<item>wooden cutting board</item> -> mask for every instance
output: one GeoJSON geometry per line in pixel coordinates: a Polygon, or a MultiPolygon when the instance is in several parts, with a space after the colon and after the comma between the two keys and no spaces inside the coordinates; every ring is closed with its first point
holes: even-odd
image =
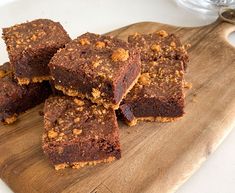
{"type": "Polygon", "coordinates": [[[67,169],[60,171],[55,171],[43,154],[41,147],[41,138],[43,127],[43,118],[38,114],[43,105],[37,107],[20,116],[19,122],[9,126],[0,125],[0,177],[17,193],[32,193],[36,192],[45,193],[98,193],[168,193],[173,192],[194,173],[207,158],[218,146],[229,133],[235,125],[235,50],[226,40],[229,33],[235,30],[235,26],[221,21],[217,21],[209,26],[191,28],[179,27],[149,22],[137,23],[108,33],[126,40],[128,35],[135,32],[146,33],[161,29],[177,34],[184,43],[189,43],[193,46],[189,49],[190,61],[186,79],[193,84],[193,88],[186,93],[186,115],[180,120],[173,123],[141,123],[134,127],[128,127],[120,122],[120,126],[122,153],[122,159],[109,164],[103,164],[92,167],[86,167],[79,170],[67,169]]]}

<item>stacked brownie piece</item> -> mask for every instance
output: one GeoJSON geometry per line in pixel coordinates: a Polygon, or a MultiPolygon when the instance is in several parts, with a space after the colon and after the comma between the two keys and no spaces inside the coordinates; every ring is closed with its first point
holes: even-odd
{"type": "Polygon", "coordinates": [[[51,93],[51,88],[48,81],[50,77],[48,63],[53,55],[57,52],[58,49],[63,47],[70,39],[68,35],[60,24],[46,19],[40,19],[17,25],[3,29],[3,38],[6,44],[10,62],[1,66],[0,75],[1,78],[0,83],[1,90],[0,91],[0,120],[7,124],[13,123],[16,119],[19,113],[21,113],[43,102],[51,93]]]}
{"type": "Polygon", "coordinates": [[[118,109],[121,101],[127,93],[134,85],[139,77],[141,64],[140,63],[139,53],[136,48],[128,46],[129,44],[119,39],[90,33],[86,33],[67,44],[64,49],[59,50],[54,56],[50,62],[49,65],[51,72],[52,78],[57,89],[62,91],[65,94],[71,96],[77,96],[89,99],[94,103],[105,106],[107,108],[118,109]]]}
{"type": "Polygon", "coordinates": [[[109,36],[90,33],[83,34],[72,41],[61,25],[50,20],[40,19],[3,29],[3,37],[6,43],[10,61],[0,67],[0,84],[2,88],[0,92],[0,120],[9,123],[13,122],[18,114],[42,102],[53,92],[54,96],[46,100],[44,107],[44,130],[42,140],[42,149],[57,170],[68,167],[77,168],[104,162],[110,162],[121,157],[119,130],[115,110],[120,112],[126,123],[131,126],[142,120],[166,122],[176,120],[184,115],[184,75],[188,61],[188,55],[186,49],[175,35],[160,31],[149,34],[136,34],[129,36],[128,42],[109,36]]]}
{"type": "Polygon", "coordinates": [[[138,48],[141,53],[141,75],[138,82],[125,98],[120,106],[120,110],[126,122],[131,126],[136,124],[138,120],[143,120],[165,122],[173,121],[183,116],[184,112],[184,72],[185,72],[188,60],[188,55],[185,48],[174,34],[169,34],[165,31],[162,30],[151,34],[136,34],[129,36],[128,41],[132,46],[138,48]]]}

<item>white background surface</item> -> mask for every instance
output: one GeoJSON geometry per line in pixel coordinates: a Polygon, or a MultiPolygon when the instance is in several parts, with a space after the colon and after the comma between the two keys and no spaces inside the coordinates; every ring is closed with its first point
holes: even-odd
{"type": "MultiPolygon", "coordinates": [[[[16,1],[12,0],[0,0],[0,28],[9,26],[18,23],[38,18],[48,18],[61,22],[64,27],[73,38],[87,31],[99,33],[103,33],[135,22],[144,21],[154,21],[184,26],[195,26],[204,25],[212,22],[215,18],[203,16],[178,7],[176,3],[172,0],[86,0],[20,0],[16,1]]],[[[208,160],[203,165],[200,170],[193,175],[176,193],[235,193],[235,130],[234,130],[225,140],[214,154],[210,156],[208,160]]],[[[7,61],[7,55],[3,41],[0,39],[0,63],[7,61]]],[[[0,179],[0,193],[11,193],[11,191],[0,179]]],[[[235,34],[230,37],[230,41],[235,45],[235,34]]]]}

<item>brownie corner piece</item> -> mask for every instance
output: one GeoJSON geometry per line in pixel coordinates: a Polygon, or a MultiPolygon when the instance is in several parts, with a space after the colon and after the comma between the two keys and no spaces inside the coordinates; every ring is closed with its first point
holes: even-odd
{"type": "Polygon", "coordinates": [[[86,97],[95,103],[104,105],[107,108],[117,109],[121,100],[132,87],[137,80],[140,74],[140,57],[138,49],[131,47],[128,43],[113,37],[94,34],[90,33],[86,33],[67,44],[64,49],[62,49],[54,56],[49,64],[50,70],[55,83],[55,87],[59,90],[62,90],[66,95],[73,96],[79,96],[83,98],[86,97]]]}
{"type": "Polygon", "coordinates": [[[124,118],[124,119],[129,126],[133,126],[137,124],[138,121],[146,121],[169,122],[176,121],[184,115],[184,92],[183,83],[184,71],[183,62],[166,59],[164,60],[158,60],[158,68],[154,67],[149,64],[148,67],[153,67],[150,71],[142,73],[137,83],[131,91],[125,98],[120,105],[119,110],[124,118]]]}
{"type": "Polygon", "coordinates": [[[129,42],[131,45],[139,48],[141,53],[141,75],[137,83],[124,99],[121,104],[119,110],[123,116],[128,125],[132,126],[137,124],[138,121],[150,121],[167,122],[174,121],[180,118],[184,115],[184,78],[185,68],[188,61],[188,57],[187,52],[177,37],[173,34],[169,34],[164,31],[161,31],[150,34],[140,34],[129,36],[129,42]]]}
{"type": "Polygon", "coordinates": [[[48,64],[52,56],[56,53],[58,49],[62,48],[67,43],[71,40],[67,33],[59,22],[55,22],[51,20],[47,19],[39,19],[29,22],[15,25],[7,28],[3,28],[3,38],[7,47],[7,49],[11,65],[12,65],[15,77],[18,79],[19,84],[28,84],[31,82],[41,82],[44,80],[49,80],[49,71],[48,64]]]}
{"type": "Polygon", "coordinates": [[[51,93],[51,89],[49,83],[50,82],[45,81],[42,83],[35,83],[27,85],[19,85],[12,75],[11,66],[9,62],[8,62],[1,66],[0,67],[0,74],[2,75],[0,79],[0,121],[4,123],[5,124],[10,124],[16,121],[19,114],[39,104],[45,100],[51,93]]]}
{"type": "Polygon", "coordinates": [[[52,163],[56,170],[63,169],[67,167],[77,168],[77,169],[86,165],[96,165],[97,163],[110,162],[121,157],[121,154],[119,138],[119,130],[114,110],[112,109],[106,109],[102,106],[97,106],[93,104],[88,100],[84,99],[73,98],[68,96],[55,96],[57,97],[52,97],[46,100],[44,108],[44,133],[42,139],[42,147],[44,152],[52,163]]]}

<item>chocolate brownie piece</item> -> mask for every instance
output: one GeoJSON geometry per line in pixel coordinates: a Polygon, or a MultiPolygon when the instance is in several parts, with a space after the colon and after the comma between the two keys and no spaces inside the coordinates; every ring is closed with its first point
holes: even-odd
{"type": "Polygon", "coordinates": [[[47,19],[40,19],[29,22],[20,24],[7,28],[3,28],[3,38],[6,44],[10,62],[12,65],[15,76],[18,80],[19,84],[28,84],[31,82],[40,82],[44,80],[48,80],[50,78],[48,64],[52,56],[56,53],[58,49],[64,47],[65,44],[70,41],[70,38],[66,32],[63,28],[60,23],[51,21],[47,19]]]}
{"type": "Polygon", "coordinates": [[[188,60],[188,56],[184,46],[182,46],[178,38],[173,35],[169,35],[165,32],[162,31],[151,34],[145,35],[134,35],[129,37],[129,41],[133,46],[137,46],[141,51],[142,73],[137,83],[134,87],[128,94],[122,102],[120,106],[120,111],[127,123],[131,126],[136,124],[138,120],[158,121],[163,122],[173,121],[183,116],[184,112],[184,93],[183,91],[184,75],[185,68],[188,60]]]}
{"type": "Polygon", "coordinates": [[[0,67],[0,68],[2,72],[4,68],[4,71],[6,76],[0,79],[0,89],[1,87],[0,94],[0,121],[7,124],[10,124],[16,121],[18,115],[23,112],[39,104],[45,100],[51,93],[50,85],[46,80],[42,83],[32,83],[28,85],[24,85],[22,86],[18,85],[16,80],[14,79],[13,78],[11,71],[7,71],[10,69],[9,65],[11,64],[7,63],[0,67]]]}
{"type": "Polygon", "coordinates": [[[129,44],[119,39],[108,36],[103,36],[90,33],[86,33],[67,44],[65,48],[58,51],[49,63],[50,70],[55,83],[55,87],[59,90],[63,91],[66,95],[85,97],[95,103],[104,105],[107,108],[117,109],[121,100],[132,87],[137,80],[140,74],[140,58],[137,49],[130,47],[129,44]]]}
{"type": "Polygon", "coordinates": [[[119,131],[114,109],[106,109],[102,106],[97,106],[88,100],[84,99],[73,98],[68,96],[56,96],[58,97],[53,97],[46,100],[44,110],[44,132],[42,141],[42,145],[44,152],[55,167],[56,170],[62,169],[66,167],[80,168],[86,165],[94,165],[103,162],[110,162],[121,157],[121,154],[119,138],[119,131]]]}

